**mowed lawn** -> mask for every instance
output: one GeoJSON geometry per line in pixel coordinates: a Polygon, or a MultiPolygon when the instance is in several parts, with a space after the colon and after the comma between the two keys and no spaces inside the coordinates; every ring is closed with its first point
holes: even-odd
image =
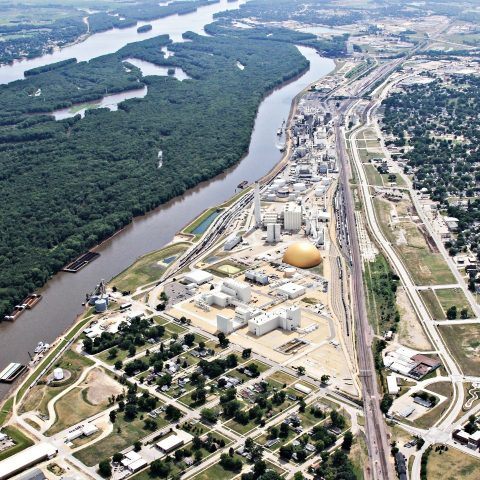
{"type": "MultiPolygon", "coordinates": [[[[144,421],[138,417],[132,421],[126,421],[122,415],[118,415],[114,425],[112,433],[98,442],[75,453],[74,456],[88,466],[93,466],[97,464],[101,461],[126,448],[151,433],[150,431],[144,429],[144,421]]],[[[162,428],[169,423],[164,419],[159,416],[156,420],[159,428],[162,428]]]]}
{"type": "Polygon", "coordinates": [[[478,480],[480,469],[480,460],[470,455],[465,454],[451,447],[444,453],[435,452],[435,447],[434,445],[428,458],[427,469],[427,478],[432,480],[436,479],[449,480],[478,480]]]}
{"type": "Polygon", "coordinates": [[[416,285],[442,285],[455,283],[455,279],[447,264],[440,253],[431,246],[432,241],[428,242],[426,237],[417,224],[410,219],[412,204],[407,200],[394,204],[375,197],[374,202],[376,214],[383,232],[398,253],[416,285]],[[395,208],[399,221],[394,223],[391,213],[395,208]]]}
{"type": "Polygon", "coordinates": [[[451,353],[455,358],[464,374],[469,375],[476,376],[480,375],[480,324],[472,324],[468,325],[444,325],[437,327],[451,353]]]}
{"type": "Polygon", "coordinates": [[[185,251],[189,247],[189,243],[177,243],[146,255],[140,258],[131,266],[122,272],[109,283],[122,291],[128,290],[133,292],[140,286],[151,283],[159,279],[161,275],[165,272],[169,265],[163,262],[171,257],[176,257],[185,251]]]}
{"type": "Polygon", "coordinates": [[[451,288],[449,289],[436,289],[435,292],[439,302],[444,310],[446,312],[450,307],[455,306],[457,307],[458,317],[460,317],[460,313],[462,309],[467,309],[468,313],[468,318],[472,318],[474,314],[468,301],[462,289],[458,288],[451,288]]]}

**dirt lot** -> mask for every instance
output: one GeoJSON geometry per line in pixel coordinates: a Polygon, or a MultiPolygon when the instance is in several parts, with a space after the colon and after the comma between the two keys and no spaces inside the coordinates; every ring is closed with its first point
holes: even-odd
{"type": "Polygon", "coordinates": [[[122,391],[122,386],[100,369],[95,369],[90,372],[85,381],[82,385],[88,385],[88,389],[86,395],[87,401],[94,405],[102,404],[107,401],[110,396],[120,394],[122,391]]]}
{"type": "Polygon", "coordinates": [[[341,390],[354,395],[358,394],[357,389],[352,379],[352,375],[349,369],[346,357],[341,347],[336,347],[328,343],[309,351],[302,357],[297,360],[294,359],[289,363],[293,366],[304,365],[307,374],[319,379],[324,374],[330,375],[330,383],[334,388],[337,387],[341,390]]]}
{"type": "Polygon", "coordinates": [[[406,294],[404,289],[401,286],[397,291],[397,302],[401,317],[398,331],[399,343],[414,349],[426,351],[432,350],[432,346],[425,333],[419,319],[413,310],[411,303],[406,294]]]}

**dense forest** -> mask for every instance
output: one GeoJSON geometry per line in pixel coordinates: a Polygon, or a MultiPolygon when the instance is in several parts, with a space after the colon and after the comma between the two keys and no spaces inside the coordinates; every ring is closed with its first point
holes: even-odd
{"type": "Polygon", "coordinates": [[[478,114],[480,107],[480,79],[476,76],[453,75],[445,81],[436,80],[431,83],[407,87],[403,92],[395,93],[384,101],[385,113],[383,121],[385,133],[393,135],[393,143],[404,150],[402,155],[407,161],[406,171],[412,174],[416,189],[425,189],[447,214],[459,219],[459,233],[455,240],[446,244],[453,256],[461,251],[479,254],[480,228],[480,203],[479,199],[480,165],[480,120],[478,114]]]}
{"type": "Polygon", "coordinates": [[[130,222],[133,216],[142,214],[233,165],[246,153],[258,106],[267,92],[308,68],[308,63],[295,46],[285,41],[263,40],[234,33],[228,35],[224,28],[223,35],[201,36],[191,33],[184,36],[191,41],[168,45],[174,55],[166,60],[161,48],[170,41],[163,36],[128,45],[116,53],[85,62],[70,62],[0,87],[0,185],[3,207],[0,213],[0,271],[0,315],[5,314],[15,303],[44,282],[68,261],[130,222]],[[102,93],[128,89],[145,84],[149,90],[145,98],[124,101],[114,113],[106,109],[89,110],[82,120],[79,115],[59,122],[47,113],[56,107],[97,97],[102,93]],[[138,69],[127,70],[123,62],[128,56],[160,64],[180,67],[192,78],[181,82],[171,77],[150,76],[144,78],[138,69]],[[158,150],[163,150],[163,167],[158,168],[158,150]],[[237,68],[237,60],[246,66],[244,70],[237,68]]]}

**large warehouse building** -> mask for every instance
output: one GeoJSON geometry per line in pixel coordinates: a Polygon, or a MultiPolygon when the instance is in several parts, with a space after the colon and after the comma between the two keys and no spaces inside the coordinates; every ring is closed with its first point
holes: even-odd
{"type": "Polygon", "coordinates": [[[0,462],[0,480],[4,480],[10,478],[19,473],[43,461],[54,457],[58,453],[57,449],[48,443],[40,443],[30,447],[0,462]]]}

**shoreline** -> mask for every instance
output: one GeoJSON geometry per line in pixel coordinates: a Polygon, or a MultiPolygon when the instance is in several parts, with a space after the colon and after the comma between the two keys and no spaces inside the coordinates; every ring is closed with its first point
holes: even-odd
{"type": "MultiPolygon", "coordinates": [[[[181,200],[186,194],[195,192],[208,186],[213,181],[218,180],[225,176],[238,167],[248,154],[250,150],[250,147],[240,159],[233,165],[224,171],[186,191],[182,195],[174,197],[167,202],[158,206],[145,214],[133,217],[131,221],[123,227],[91,248],[92,251],[98,251],[110,241],[129,227],[131,228],[136,219],[147,218],[162,209],[169,208],[169,206],[181,200]]],[[[303,71],[278,85],[266,92],[258,106],[250,135],[252,137],[260,108],[266,98],[276,91],[281,89],[293,82],[307,73],[311,67],[311,63],[303,71]]],[[[313,85],[322,79],[332,74],[335,68],[331,68],[328,72],[320,76],[310,83],[294,96],[290,102],[290,106],[287,125],[291,126],[291,122],[296,110],[301,95],[313,85]]],[[[288,127],[287,137],[288,149],[280,159],[267,173],[256,181],[263,181],[274,173],[283,166],[291,151],[291,139],[288,127]]],[[[62,333],[58,334],[52,344],[57,345],[59,340],[69,332],[78,326],[79,320],[85,315],[86,309],[75,315],[71,323],[63,329],[62,333]]],[[[140,258],[145,255],[158,250],[167,246],[174,240],[177,231],[164,245],[136,257],[126,268],[128,268],[140,258]]],[[[2,403],[7,400],[18,387],[20,383],[16,382],[2,397],[0,401],[2,403]]],[[[213,204],[213,207],[227,203],[240,192],[232,192],[232,194],[220,202],[213,204]]],[[[44,289],[48,284],[59,272],[51,276],[41,288],[44,289]]],[[[203,213],[203,211],[191,219],[186,225],[192,223],[197,217],[203,213]]],[[[109,280],[116,277],[120,272],[116,272],[109,280]]]]}

